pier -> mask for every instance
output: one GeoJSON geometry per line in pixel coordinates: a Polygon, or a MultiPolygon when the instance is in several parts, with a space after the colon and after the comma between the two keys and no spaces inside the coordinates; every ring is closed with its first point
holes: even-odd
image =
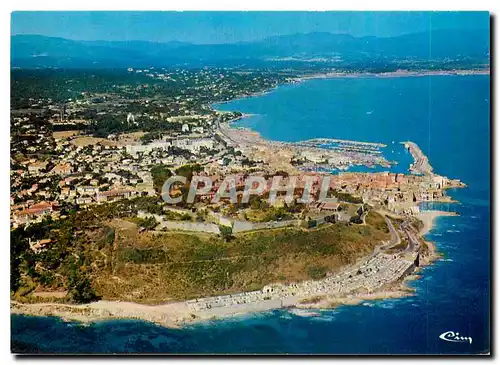
{"type": "Polygon", "coordinates": [[[314,138],[316,139],[311,139],[300,142],[300,144],[312,146],[317,145],[334,144],[360,146],[366,148],[374,148],[376,149],[386,147],[386,145],[381,143],[368,142],[348,140],[335,139],[325,138],[314,138]]]}
{"type": "Polygon", "coordinates": [[[343,169],[353,165],[373,166],[378,165],[387,167],[392,165],[384,158],[381,149],[387,146],[379,143],[323,138],[310,139],[305,141],[291,142],[269,141],[264,139],[256,132],[232,128],[229,123],[217,123],[216,132],[225,142],[227,146],[237,147],[244,150],[251,155],[256,152],[258,159],[263,159],[272,166],[279,164],[277,168],[283,170],[283,165],[289,164],[292,171],[296,168],[288,163],[294,155],[303,164],[301,168],[306,170],[312,168],[321,167],[327,170],[336,169],[343,169]],[[279,159],[286,154],[291,158],[279,159]]]}
{"type": "Polygon", "coordinates": [[[427,156],[424,154],[416,143],[410,141],[402,142],[402,143],[408,150],[411,154],[415,162],[411,165],[409,170],[413,173],[421,174],[426,175],[433,175],[433,169],[428,160],[427,156]]]}

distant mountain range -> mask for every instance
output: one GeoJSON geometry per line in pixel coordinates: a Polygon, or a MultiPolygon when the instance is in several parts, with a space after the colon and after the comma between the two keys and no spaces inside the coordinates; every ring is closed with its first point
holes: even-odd
{"type": "Polygon", "coordinates": [[[11,67],[111,67],[184,66],[258,66],[275,64],[304,64],[311,63],[331,66],[353,62],[414,61],[440,61],[448,59],[460,59],[489,64],[490,40],[488,32],[471,30],[437,30],[430,32],[418,33],[387,38],[371,37],[354,37],[346,34],[314,33],[277,36],[258,41],[227,44],[200,45],[181,42],[169,42],[163,43],[144,41],[80,41],[36,35],[16,35],[11,37],[11,67]]]}

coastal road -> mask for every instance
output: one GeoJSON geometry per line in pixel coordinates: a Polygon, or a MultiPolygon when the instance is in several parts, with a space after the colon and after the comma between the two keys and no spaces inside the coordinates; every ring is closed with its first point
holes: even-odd
{"type": "Polygon", "coordinates": [[[419,248],[420,244],[418,240],[413,233],[410,228],[409,223],[405,221],[402,225],[402,228],[408,239],[408,244],[405,250],[407,252],[411,252],[415,251],[419,248]]]}
{"type": "Polygon", "coordinates": [[[391,234],[391,242],[390,242],[386,245],[385,245],[380,249],[386,249],[395,246],[399,245],[401,243],[401,239],[394,226],[393,225],[391,220],[386,216],[384,216],[384,218],[391,234]]]}

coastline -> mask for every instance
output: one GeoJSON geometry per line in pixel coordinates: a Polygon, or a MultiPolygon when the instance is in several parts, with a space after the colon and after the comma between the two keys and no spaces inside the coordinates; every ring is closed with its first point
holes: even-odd
{"type": "MultiPolygon", "coordinates": [[[[11,300],[11,314],[21,314],[33,316],[55,316],[67,321],[90,322],[115,319],[132,319],[149,321],[170,328],[178,328],[185,325],[216,318],[220,319],[238,315],[287,308],[315,309],[326,308],[333,308],[339,305],[355,305],[365,300],[380,300],[392,298],[398,298],[413,295],[412,289],[405,285],[408,281],[418,279],[417,275],[410,274],[386,287],[370,293],[340,295],[333,295],[325,294],[322,299],[314,303],[300,303],[309,298],[303,297],[294,297],[279,301],[271,300],[262,302],[256,305],[249,303],[227,308],[216,308],[217,310],[194,311],[188,307],[187,302],[178,302],[152,306],[132,302],[110,301],[104,300],[87,304],[77,305],[50,303],[22,304],[11,300]]],[[[455,73],[431,72],[421,73],[405,73],[371,74],[367,73],[351,74],[325,74],[295,79],[299,82],[316,78],[355,77],[408,77],[432,75],[459,75],[455,73]]],[[[423,228],[419,231],[419,236],[423,236],[432,230],[435,220],[439,216],[451,216],[456,214],[437,211],[423,211],[416,216],[423,224],[423,228]]],[[[430,252],[422,262],[422,266],[427,265],[439,257],[435,247],[431,242],[426,242],[430,252]]],[[[275,90],[280,85],[271,89],[250,95],[242,96],[242,98],[264,95],[275,90]]],[[[229,129],[231,124],[240,119],[252,116],[252,114],[245,114],[228,122],[229,129]]],[[[487,73],[469,73],[466,75],[483,74],[489,74],[489,70],[487,73]]]]}
{"type": "MultiPolygon", "coordinates": [[[[245,99],[253,97],[257,97],[266,95],[275,91],[281,87],[288,86],[301,83],[309,80],[320,79],[349,78],[385,78],[408,77],[441,76],[461,76],[488,75],[492,74],[489,68],[488,69],[474,70],[455,70],[451,71],[447,70],[431,70],[413,71],[401,70],[383,73],[357,72],[350,73],[346,72],[326,72],[300,76],[291,76],[290,81],[282,83],[268,89],[252,93],[239,96],[234,99],[225,101],[212,103],[211,108],[217,112],[226,112],[228,111],[218,109],[217,106],[232,102],[236,100],[245,99]]],[[[243,116],[235,119],[236,120],[252,116],[256,114],[244,114],[243,116]]]]}
{"type": "Polygon", "coordinates": [[[314,79],[346,78],[358,78],[369,77],[382,78],[405,77],[441,76],[455,76],[490,75],[490,69],[486,69],[482,70],[431,70],[413,71],[401,70],[390,72],[381,73],[361,72],[345,73],[347,72],[339,72],[319,73],[300,77],[296,79],[299,82],[314,79]]]}
{"type": "MultiPolygon", "coordinates": [[[[211,104],[210,106],[213,111],[219,113],[226,113],[231,111],[218,109],[218,106],[228,103],[252,97],[258,97],[266,95],[275,91],[282,87],[289,87],[309,80],[318,79],[349,78],[395,78],[433,76],[461,76],[490,75],[490,68],[486,69],[454,70],[428,70],[414,71],[400,70],[382,73],[358,72],[349,73],[345,72],[326,72],[302,76],[291,77],[288,81],[277,85],[271,88],[250,94],[240,96],[230,100],[211,104]]],[[[245,113],[238,110],[242,115],[219,125],[219,130],[223,127],[227,128],[227,131],[238,132],[245,135],[242,141],[235,143],[240,147],[247,142],[252,146],[268,147],[279,146],[282,148],[295,145],[293,144],[302,141],[288,142],[264,138],[261,133],[252,128],[240,127],[234,125],[239,121],[259,115],[254,113],[245,113]]],[[[433,174],[432,168],[429,164],[426,156],[424,154],[425,161],[418,160],[413,152],[414,164],[424,164],[422,172],[419,168],[411,167],[409,173],[414,173],[433,174]]],[[[406,142],[401,142],[407,149],[409,145],[416,147],[417,151],[421,152],[418,146],[414,142],[408,141],[406,142]]],[[[438,201],[448,203],[455,203],[457,202],[448,196],[438,201]]],[[[377,165],[388,167],[383,164],[391,162],[386,160],[383,154],[383,161],[377,165]]],[[[360,165],[365,165],[362,163],[355,163],[351,166],[360,165]]],[[[462,187],[467,186],[462,183],[462,187]]],[[[375,143],[373,142],[364,142],[367,143],[375,143]]]]}
{"type": "Polygon", "coordinates": [[[417,214],[417,218],[423,223],[423,227],[419,233],[420,236],[424,236],[430,232],[434,227],[436,218],[442,216],[458,216],[458,213],[452,212],[448,212],[436,210],[430,210],[426,211],[421,211],[417,214]]]}
{"type": "Polygon", "coordinates": [[[217,308],[213,310],[194,312],[189,309],[185,302],[180,302],[151,306],[133,302],[110,301],[104,300],[87,304],[78,305],[50,303],[23,304],[11,300],[11,314],[39,317],[57,317],[64,321],[86,323],[118,319],[141,320],[154,323],[167,328],[181,328],[186,325],[193,324],[209,320],[221,319],[281,309],[333,309],[338,306],[345,305],[356,305],[364,301],[375,300],[394,299],[413,295],[413,290],[404,284],[419,277],[415,275],[405,277],[402,282],[396,283],[386,289],[370,293],[351,294],[343,296],[323,294],[321,301],[313,303],[303,303],[308,301],[309,297],[295,297],[284,300],[270,300],[261,302],[245,304],[226,308],[217,308]]]}
{"type": "MultiPolygon", "coordinates": [[[[10,300],[11,314],[34,316],[54,316],[66,321],[72,321],[87,323],[106,320],[122,319],[145,320],[169,328],[179,328],[183,326],[213,319],[221,319],[236,316],[279,309],[298,309],[302,310],[331,309],[341,305],[357,305],[364,301],[400,298],[413,295],[413,289],[406,284],[420,277],[416,274],[420,268],[430,264],[440,257],[433,243],[425,241],[428,251],[421,259],[419,267],[415,270],[373,292],[331,294],[327,292],[316,295],[299,295],[267,300],[232,305],[227,307],[217,307],[196,311],[189,306],[188,301],[167,303],[159,305],[148,305],[132,302],[102,300],[86,304],[37,303],[33,304],[25,304],[10,300]]],[[[423,222],[423,226],[419,233],[420,237],[428,233],[433,227],[436,218],[440,216],[451,216],[456,214],[440,211],[425,211],[416,216],[423,222]]],[[[366,259],[366,257],[359,260],[354,266],[366,259]]]]}

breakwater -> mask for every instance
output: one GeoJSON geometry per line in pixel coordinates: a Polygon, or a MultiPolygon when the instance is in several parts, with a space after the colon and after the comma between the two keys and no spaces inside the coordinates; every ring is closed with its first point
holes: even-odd
{"type": "Polygon", "coordinates": [[[405,147],[411,154],[414,159],[414,163],[410,166],[409,170],[414,173],[426,175],[431,175],[433,172],[433,168],[430,164],[427,156],[424,154],[416,143],[410,141],[402,142],[405,147]]]}

